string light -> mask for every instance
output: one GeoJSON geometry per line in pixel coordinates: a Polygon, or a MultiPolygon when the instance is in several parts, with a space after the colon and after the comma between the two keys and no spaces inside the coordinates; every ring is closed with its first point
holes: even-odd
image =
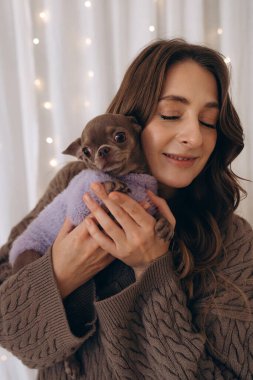
{"type": "Polygon", "coordinates": [[[7,361],[7,359],[8,359],[6,355],[4,355],[4,354],[0,356],[0,360],[3,361],[7,361]]]}
{"type": "Polygon", "coordinates": [[[154,32],[155,30],[155,26],[151,25],[150,27],[149,25],[149,30],[150,32],[154,32]]]}
{"type": "Polygon", "coordinates": [[[39,17],[45,22],[47,22],[49,19],[49,13],[46,11],[41,12],[39,13],[39,17]]]}
{"type": "Polygon", "coordinates": [[[52,144],[53,142],[53,138],[49,137],[48,138],[47,136],[46,141],[48,144],[52,144]]]}
{"type": "Polygon", "coordinates": [[[223,29],[222,28],[218,28],[217,31],[218,36],[219,35],[223,34],[223,29]]]}
{"type": "Polygon", "coordinates": [[[224,61],[227,65],[231,63],[231,61],[230,57],[226,57],[224,60],[224,61]]]}
{"type": "Polygon", "coordinates": [[[48,110],[52,109],[52,103],[50,102],[44,102],[43,105],[44,108],[48,110]]]}
{"type": "Polygon", "coordinates": [[[90,101],[86,101],[85,100],[84,105],[86,108],[90,107],[91,104],[90,101]]]}
{"type": "Polygon", "coordinates": [[[34,38],[33,40],[33,44],[36,45],[38,45],[40,41],[39,40],[38,38],[34,38]]]}
{"type": "Polygon", "coordinates": [[[86,38],[85,41],[86,45],[91,45],[92,41],[90,38],[86,38]]]}
{"type": "Polygon", "coordinates": [[[51,159],[49,163],[51,165],[49,166],[55,167],[59,164],[58,163],[56,159],[51,159]]]}
{"type": "Polygon", "coordinates": [[[88,77],[93,78],[94,77],[94,73],[91,69],[89,72],[88,70],[88,77]]]}
{"type": "Polygon", "coordinates": [[[42,81],[41,80],[37,78],[37,79],[34,80],[34,85],[39,89],[43,88],[42,87],[42,81]]]}
{"type": "Polygon", "coordinates": [[[85,7],[90,8],[92,4],[91,5],[91,1],[85,1],[84,3],[85,7]]]}

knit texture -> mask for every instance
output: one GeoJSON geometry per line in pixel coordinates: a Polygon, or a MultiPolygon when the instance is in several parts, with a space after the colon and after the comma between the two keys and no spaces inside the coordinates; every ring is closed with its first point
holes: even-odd
{"type": "Polygon", "coordinates": [[[8,253],[14,238],[21,233],[31,220],[56,194],[56,187],[62,192],[62,187],[66,187],[71,176],[77,174],[79,168],[72,164],[61,171],[51,183],[45,195],[29,216],[13,229],[8,242],[0,250],[0,277],[3,281],[0,290],[0,339],[1,345],[18,357],[31,368],[39,368],[38,380],[68,380],[76,378],[82,380],[127,380],[214,379],[242,379],[251,380],[253,375],[253,323],[249,308],[253,309],[253,231],[249,224],[243,219],[235,215],[225,237],[226,254],[222,261],[213,269],[220,280],[218,284],[214,299],[210,298],[214,284],[210,280],[210,286],[202,296],[189,302],[175,273],[171,253],[158,259],[150,265],[139,280],[135,281],[133,270],[118,260],[114,262],[62,301],[54,278],[50,248],[44,256],[28,265],[12,276],[8,259],[8,253]],[[248,298],[249,309],[235,288],[240,288],[248,298]],[[200,327],[205,316],[205,336],[200,327]],[[224,279],[231,284],[227,288],[224,279]]]}
{"type": "MultiPolygon", "coordinates": [[[[85,169],[75,177],[71,181],[68,187],[54,199],[16,240],[13,245],[9,255],[10,264],[13,264],[19,254],[27,250],[33,250],[43,255],[48,248],[52,245],[66,217],[68,217],[74,226],[79,225],[90,212],[83,200],[83,196],[87,191],[100,205],[102,202],[94,193],[90,188],[91,183],[96,182],[102,182],[119,180],[127,185],[130,191],[129,195],[133,197],[136,201],[148,200],[146,189],[152,190],[155,194],[157,191],[157,182],[154,177],[147,174],[139,174],[133,173],[115,178],[110,175],[100,171],[85,169]]],[[[151,214],[155,213],[155,206],[149,208],[151,214]]]]}

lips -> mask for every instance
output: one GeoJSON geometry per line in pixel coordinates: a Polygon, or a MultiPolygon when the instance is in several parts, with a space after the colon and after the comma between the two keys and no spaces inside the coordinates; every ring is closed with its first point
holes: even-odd
{"type": "Polygon", "coordinates": [[[179,155],[164,153],[163,154],[167,157],[177,161],[193,161],[198,157],[191,156],[179,155]]]}

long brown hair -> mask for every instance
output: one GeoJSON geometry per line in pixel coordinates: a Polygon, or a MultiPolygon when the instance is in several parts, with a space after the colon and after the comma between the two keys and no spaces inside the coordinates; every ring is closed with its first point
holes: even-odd
{"type": "Polygon", "coordinates": [[[232,172],[230,164],[243,148],[243,132],[239,118],[230,98],[229,92],[230,74],[222,54],[205,46],[190,44],[180,38],[172,40],[158,40],[152,43],[142,50],[127,70],[119,89],[106,112],[121,113],[134,116],[144,126],[155,111],[159,100],[167,71],[171,65],[186,60],[193,60],[214,75],[217,84],[219,107],[220,111],[217,126],[217,141],[216,146],[205,168],[195,180],[186,188],[178,190],[175,198],[170,204],[177,221],[176,227],[174,257],[175,264],[189,298],[197,296],[205,287],[209,275],[215,275],[211,268],[224,255],[223,238],[233,213],[240,201],[241,195],[246,193],[239,184],[237,176],[232,172]]]}

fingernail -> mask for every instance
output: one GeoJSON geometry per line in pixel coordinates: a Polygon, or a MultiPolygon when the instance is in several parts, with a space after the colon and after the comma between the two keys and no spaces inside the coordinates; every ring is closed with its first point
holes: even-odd
{"type": "Polygon", "coordinates": [[[92,182],[91,187],[94,191],[101,191],[101,185],[98,183],[93,183],[92,182]]]}
{"type": "Polygon", "coordinates": [[[120,199],[118,194],[114,192],[113,192],[109,194],[109,198],[111,198],[113,200],[118,201],[120,199]]]}
{"type": "Polygon", "coordinates": [[[83,196],[84,200],[88,203],[91,203],[91,198],[88,193],[85,193],[83,196]]]}

